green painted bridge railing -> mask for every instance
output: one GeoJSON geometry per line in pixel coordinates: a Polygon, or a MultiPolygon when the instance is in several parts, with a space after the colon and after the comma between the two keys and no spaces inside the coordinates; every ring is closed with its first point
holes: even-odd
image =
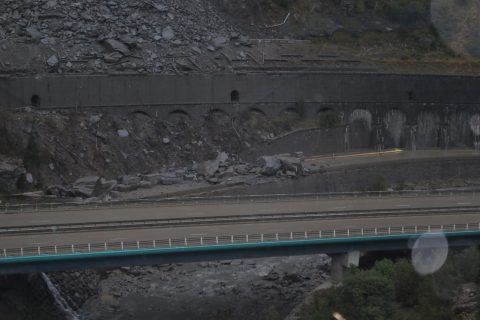
{"type": "Polygon", "coordinates": [[[103,258],[119,256],[198,252],[203,251],[230,250],[252,248],[331,244],[336,243],[350,243],[364,241],[383,241],[405,239],[417,237],[423,234],[443,234],[447,237],[464,236],[480,236],[480,222],[461,224],[420,225],[408,226],[372,227],[310,231],[301,232],[254,234],[188,237],[184,238],[174,238],[159,240],[141,240],[130,242],[113,242],[42,246],[19,248],[6,248],[0,249],[0,266],[21,262],[30,263],[45,261],[56,261],[93,258],[103,258]]]}

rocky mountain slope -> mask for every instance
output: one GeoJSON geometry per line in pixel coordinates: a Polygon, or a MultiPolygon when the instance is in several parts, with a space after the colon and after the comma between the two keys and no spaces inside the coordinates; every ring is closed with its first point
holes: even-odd
{"type": "MultiPolygon", "coordinates": [[[[244,0],[238,1],[216,0],[134,0],[130,1],[112,0],[82,0],[73,2],[57,0],[28,0],[22,1],[4,0],[0,6],[0,74],[79,73],[103,73],[120,72],[177,74],[187,72],[235,72],[237,64],[256,66],[265,49],[265,41],[278,50],[284,50],[275,39],[302,40],[311,40],[317,54],[328,55],[353,56],[366,62],[380,62],[393,59],[402,61],[409,60],[431,62],[455,58],[453,52],[447,47],[449,38],[443,39],[430,19],[430,0],[415,1],[409,0],[396,1],[384,0],[298,0],[244,0]]],[[[304,43],[300,43],[296,49],[300,50],[304,43]]],[[[469,61],[470,66],[476,61],[469,61]]],[[[442,25],[437,28],[443,31],[442,25]]]]}

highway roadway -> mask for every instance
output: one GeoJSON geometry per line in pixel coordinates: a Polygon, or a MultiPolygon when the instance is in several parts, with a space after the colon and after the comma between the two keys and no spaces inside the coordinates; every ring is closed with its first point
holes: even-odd
{"type": "Polygon", "coordinates": [[[112,209],[108,208],[65,211],[60,210],[49,212],[29,212],[0,215],[0,229],[10,227],[24,228],[35,226],[51,226],[51,232],[34,232],[27,234],[0,234],[0,249],[39,246],[131,241],[191,237],[195,236],[240,235],[258,233],[295,232],[322,230],[340,228],[383,227],[409,225],[479,223],[480,219],[480,197],[476,194],[455,194],[446,196],[408,196],[321,198],[256,201],[246,200],[211,203],[166,204],[159,206],[129,207],[112,209]],[[78,230],[67,232],[54,231],[62,229],[57,226],[91,222],[109,222],[113,225],[120,222],[159,219],[190,218],[194,221],[204,217],[236,217],[229,221],[213,224],[201,223],[141,227],[127,226],[120,228],[108,228],[100,230],[78,230]],[[281,216],[290,213],[315,213],[315,215],[302,218],[280,219],[268,221],[254,221],[260,216],[281,216]],[[235,221],[239,217],[249,217],[253,219],[242,221],[235,221]]]}

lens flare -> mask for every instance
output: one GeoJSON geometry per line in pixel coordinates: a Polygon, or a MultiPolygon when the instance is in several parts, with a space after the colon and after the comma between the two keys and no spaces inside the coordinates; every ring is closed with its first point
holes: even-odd
{"type": "Polygon", "coordinates": [[[443,233],[427,233],[420,236],[415,242],[412,249],[412,264],[417,273],[421,275],[427,275],[432,274],[439,270],[442,267],[446,260],[448,255],[448,242],[443,233]]]}

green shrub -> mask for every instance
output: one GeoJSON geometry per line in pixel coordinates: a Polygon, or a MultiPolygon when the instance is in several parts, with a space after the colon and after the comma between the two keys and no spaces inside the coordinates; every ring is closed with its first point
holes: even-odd
{"type": "Polygon", "coordinates": [[[335,111],[331,110],[327,110],[319,113],[318,124],[321,128],[331,128],[339,125],[340,123],[340,118],[335,111]]]}

